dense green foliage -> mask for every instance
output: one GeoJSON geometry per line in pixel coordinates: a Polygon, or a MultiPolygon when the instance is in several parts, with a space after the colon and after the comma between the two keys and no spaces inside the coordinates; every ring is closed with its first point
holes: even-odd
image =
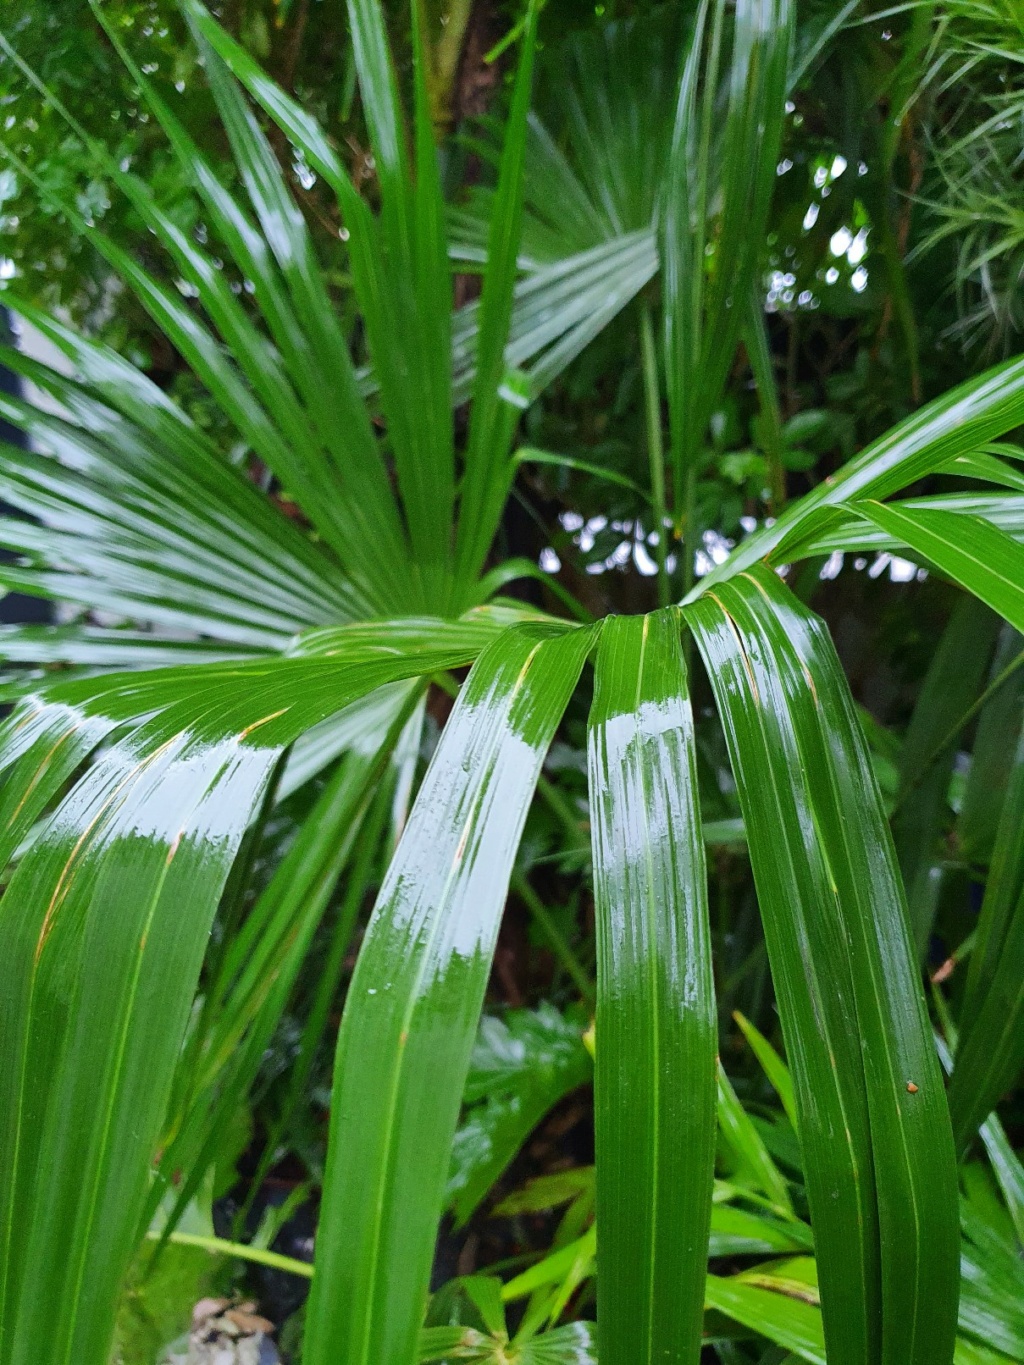
{"type": "Polygon", "coordinates": [[[997,1365],[1024,1360],[1024,836],[1024,363],[1019,350],[1021,21],[1015,0],[869,8],[798,0],[607,3],[327,0],[64,0],[48,9],[12,0],[0,25],[0,296],[27,331],[3,359],[22,387],[0,394],[0,418],[32,444],[0,444],[0,585],[56,604],[58,625],[0,627],[5,717],[0,730],[0,1365],[160,1365],[273,1351],[303,1365],[594,1365],[898,1365],[997,1365]]]}

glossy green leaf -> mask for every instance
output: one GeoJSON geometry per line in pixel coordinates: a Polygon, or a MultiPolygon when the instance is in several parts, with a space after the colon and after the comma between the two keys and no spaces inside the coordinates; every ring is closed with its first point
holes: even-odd
{"type": "MultiPolygon", "coordinates": [[[[363,318],[400,487],[413,554],[413,574],[423,585],[424,600],[434,609],[447,610],[452,593],[452,527],[455,492],[454,440],[451,413],[451,288],[444,242],[439,181],[421,77],[417,82],[416,178],[412,177],[396,80],[381,9],[375,0],[351,0],[348,6],[354,58],[369,129],[380,192],[380,213],[376,218],[346,176],[336,184],[346,228],[353,282],[363,318]]],[[[417,51],[417,69],[425,58],[417,51]]]]}
{"type": "Polygon", "coordinates": [[[9,987],[3,995],[0,1245],[0,1322],[5,1360],[100,1361],[106,1358],[120,1281],[133,1253],[172,1078],[214,910],[234,854],[280,750],[308,725],[389,680],[471,659],[481,645],[449,654],[368,644],[352,646],[349,663],[339,659],[342,644],[318,656],[236,665],[164,669],[54,685],[44,705],[30,698],[7,723],[8,858],[74,763],[114,725],[127,722],[126,732],[68,794],[20,862],[5,895],[2,925],[9,987]]]}
{"type": "Polygon", "coordinates": [[[29,663],[59,662],[94,667],[155,667],[183,663],[219,662],[235,658],[251,657],[252,651],[223,643],[165,638],[155,634],[129,630],[112,630],[100,627],[65,627],[3,626],[0,630],[0,659],[6,662],[29,663]]]}
{"type": "MultiPolygon", "coordinates": [[[[390,585],[389,601],[394,607],[403,601],[402,570],[408,575],[408,548],[356,379],[353,364],[319,269],[306,223],[281,173],[277,160],[223,63],[205,37],[202,8],[182,2],[204,58],[206,71],[263,235],[257,232],[211,171],[188,136],[119,42],[118,48],[144,92],[148,106],[159,119],[180,159],[194,177],[209,212],[244,275],[254,282],[257,302],[346,490],[340,511],[347,518],[348,569],[371,584],[375,576],[390,585]]],[[[117,42],[117,31],[105,25],[113,41],[117,42]]]]}
{"type": "Polygon", "coordinates": [[[821,1313],[813,1303],[748,1282],[740,1277],[722,1277],[708,1275],[705,1294],[707,1306],[721,1312],[797,1354],[799,1358],[815,1365],[827,1365],[821,1313]]]}
{"type": "Polygon", "coordinates": [[[730,1176],[731,1180],[741,1185],[749,1183],[764,1194],[781,1214],[793,1215],[792,1201],[785,1179],[772,1158],[753,1123],[742,1106],[721,1064],[718,1071],[718,1120],[722,1137],[733,1153],[739,1169],[730,1176]]]}
{"type": "Polygon", "coordinates": [[[504,1284],[502,1296],[505,1301],[513,1301],[525,1297],[546,1286],[560,1283],[576,1269],[584,1268],[579,1280],[593,1272],[596,1265],[596,1229],[592,1227],[575,1241],[559,1248],[531,1267],[504,1284]]]}
{"type": "Polygon", "coordinates": [[[518,411],[503,389],[506,365],[505,350],[509,335],[523,204],[523,165],[526,141],[526,121],[530,103],[538,9],[537,0],[529,0],[521,55],[506,128],[486,258],[478,325],[476,368],[459,520],[459,558],[464,574],[478,575],[498,524],[514,468],[508,457],[518,411]]]}
{"type": "MultiPolygon", "coordinates": [[[[536,396],[559,375],[658,272],[657,240],[652,229],[644,229],[566,258],[561,258],[523,277],[516,285],[505,359],[507,366],[526,371],[530,396],[536,396]]],[[[453,319],[454,401],[464,401],[471,394],[476,372],[477,337],[480,323],[480,303],[475,301],[460,309],[453,319]]]]}
{"type": "Polygon", "coordinates": [[[960,1326],[965,1334],[1018,1360],[1024,1357],[1024,1263],[1021,1258],[1021,1248],[1012,1234],[1006,1239],[970,1197],[962,1201],[961,1214],[964,1234],[960,1326]]]}
{"type": "Polygon", "coordinates": [[[906,510],[875,502],[855,504],[856,510],[887,532],[902,538],[906,544],[1000,614],[1018,630],[1024,630],[1024,547],[985,520],[942,511],[906,510]]]}
{"type": "Polygon", "coordinates": [[[796,1094],[807,1184],[819,1260],[826,1337],[833,1362],[949,1361],[952,1353],[958,1275],[955,1167],[943,1086],[907,930],[903,897],[865,743],[833,646],[821,622],[796,603],[774,574],[759,569],[705,595],[688,613],[719,703],[739,792],[796,1094]]]}
{"type": "Polygon", "coordinates": [[[992,483],[1019,491],[1024,491],[1024,475],[1006,462],[984,451],[975,451],[958,456],[947,465],[943,472],[960,476],[992,483]]]}
{"type": "MultiPolygon", "coordinates": [[[[794,1353],[786,1362],[798,1359],[821,1365],[825,1362],[815,1263],[808,1258],[800,1257],[785,1261],[776,1261],[727,1278],[708,1275],[707,1305],[746,1327],[752,1336],[765,1337],[794,1353]]],[[[956,1339],[952,1358],[955,1365],[1005,1365],[1020,1358],[1020,1352],[1011,1348],[1009,1356],[967,1333],[991,1330],[1005,1345],[1008,1339],[1003,1323],[1006,1314],[1014,1314],[1011,1285],[992,1286],[990,1260],[986,1260],[978,1275],[985,1288],[970,1308],[960,1307],[960,1334],[956,1339]]]]}
{"type": "Polygon", "coordinates": [[[269,773],[274,752],[228,740],[207,744],[183,736],[161,743],[143,732],[117,744],[72,792],[21,864],[6,893],[3,932],[9,975],[4,1001],[3,1204],[0,1210],[0,1251],[5,1273],[0,1293],[0,1327],[5,1361],[101,1361],[109,1347],[121,1278],[131,1258],[152,1155],[214,908],[239,840],[269,773]]]}
{"type": "MultiPolygon", "coordinates": [[[[43,182],[38,182],[40,193],[89,240],[130,288],[161,331],[178,348],[241,435],[297,497],[328,543],[344,554],[344,527],[336,512],[345,504],[336,470],[328,463],[304,412],[265,338],[254,328],[215,263],[155,204],[150,188],[119,168],[106,153],[98,150],[102,164],[172,256],[188,282],[192,284],[218,333],[231,349],[231,358],[183,299],[137,263],[135,259],[43,182]]],[[[21,173],[37,181],[28,168],[21,166],[21,173]]]]}
{"type": "Polygon", "coordinates": [[[190,20],[250,94],[288,136],[293,145],[301,150],[311,166],[321,174],[336,192],[341,193],[349,178],[341,159],[315,119],[289,95],[262,69],[245,48],[222,27],[200,0],[186,0],[190,20]]]}
{"type": "Polygon", "coordinates": [[[28,592],[67,599],[258,648],[278,647],[303,626],[352,617],[354,604],[335,559],[316,548],[185,428],[176,430],[173,418],[157,425],[160,433],[140,427],[65,378],[12,354],[12,368],[45,389],[70,415],[60,419],[13,396],[0,397],[0,414],[24,430],[51,460],[6,446],[1,484],[4,498],[38,522],[8,519],[2,528],[6,542],[31,557],[31,566],[5,567],[6,575],[28,592]],[[257,601],[253,586],[263,587],[257,601]]]}
{"type": "MultiPolygon", "coordinates": [[[[908,547],[903,539],[864,519],[852,504],[818,508],[808,513],[770,553],[773,562],[784,563],[821,554],[873,551],[905,551],[908,547]]],[[[1024,499],[1015,494],[984,493],[946,494],[897,500],[886,505],[899,510],[947,511],[982,518],[1019,541],[1024,537],[1024,499]]]]}
{"type": "Polygon", "coordinates": [[[496,1344],[493,1339],[471,1327],[453,1326],[449,1327],[427,1327],[420,1332],[417,1360],[424,1363],[438,1361],[465,1360],[482,1363],[492,1360],[496,1344]]]}
{"type": "Polygon", "coordinates": [[[807,1225],[794,1219],[784,1221],[731,1204],[717,1202],[713,1206],[711,1224],[710,1255],[714,1258],[801,1252],[813,1250],[813,1238],[807,1225]]]}
{"type": "Polygon", "coordinates": [[[795,1130],[797,1125],[794,1088],[789,1069],[763,1034],[740,1012],[736,1011],[733,1016],[766,1075],[778,1095],[787,1116],[795,1130]]]}
{"type": "Polygon", "coordinates": [[[1024,360],[1018,358],[994,367],[925,405],[846,463],[830,482],[825,482],[788,507],[771,527],[763,527],[746,539],[724,564],[711,571],[694,590],[693,597],[753,565],[787,540],[799,537],[808,520],[825,509],[834,509],[854,499],[886,498],[1017,425],[1024,419],[1024,360]]]}
{"type": "Polygon", "coordinates": [[[982,1125],[980,1132],[1019,1242],[1024,1246],[1024,1164],[1013,1149],[997,1116],[993,1112],[982,1125]]]}
{"type": "MultiPolygon", "coordinates": [[[[270,504],[237,469],[226,463],[217,448],[162,390],[110,348],[84,338],[21,299],[11,299],[11,305],[64,354],[85,383],[80,384],[17,351],[5,351],[5,364],[49,394],[77,427],[75,447],[57,446],[56,453],[68,464],[95,476],[115,465],[119,477],[118,490],[123,497],[130,488],[161,499],[150,511],[163,511],[171,488],[178,494],[177,512],[206,517],[207,538],[217,532],[219,552],[225,536],[237,559],[243,547],[257,546],[272,578],[305,586],[311,581],[330,596],[329,577],[334,561],[270,504]],[[102,441],[102,446],[81,441],[82,430],[102,441]]],[[[64,429],[45,426],[46,414],[27,405],[4,412],[8,419],[48,446],[50,437],[64,429]],[[38,430],[26,425],[26,421],[44,423],[38,430]]]]}
{"type": "Polygon", "coordinates": [[[468,1110],[455,1136],[445,1198],[459,1225],[466,1222],[546,1113],[568,1093],[591,1080],[592,1063],[582,1041],[583,1025],[561,1015],[552,1005],[544,1004],[535,1011],[514,1011],[504,1018],[484,1017],[472,1055],[464,1097],[468,1110]]]}
{"type": "Polygon", "coordinates": [[[593,1324],[585,1321],[575,1321],[543,1333],[517,1345],[521,1365],[597,1365],[597,1335],[593,1324]]]}
{"type": "Polygon", "coordinates": [[[593,640],[588,630],[559,639],[539,626],[507,632],[480,660],[464,687],[426,778],[377,903],[351,985],[339,1039],[333,1095],[331,1132],[313,1296],[308,1309],[305,1359],[313,1365],[333,1359],[339,1351],[352,1362],[414,1361],[420,1306],[426,1290],[459,1106],[514,853],[541,762],[593,640]]]}
{"type": "Polygon", "coordinates": [[[716,1022],[692,718],[675,608],[646,617],[611,618],[602,630],[588,740],[598,952],[597,1048],[595,1084],[598,1217],[601,1225],[598,1329],[602,1359],[608,1365],[639,1361],[696,1361],[700,1352],[701,1297],[706,1263],[714,1159],[716,1022]]]}
{"type": "MultiPolygon", "coordinates": [[[[327,1036],[340,995],[347,960],[360,911],[388,853],[386,830],[389,815],[402,785],[402,751],[410,730],[417,733],[423,710],[420,703],[399,739],[391,758],[396,782],[385,782],[378,790],[358,829],[359,840],[344,873],[344,890],[298,1045],[284,1094],[274,1112],[273,1122],[269,1125],[265,1147],[249,1189],[257,1191],[277,1160],[291,1124],[305,1101],[318,1052],[327,1036]]],[[[274,1014],[285,993],[279,990],[260,1013],[274,1014]]]]}

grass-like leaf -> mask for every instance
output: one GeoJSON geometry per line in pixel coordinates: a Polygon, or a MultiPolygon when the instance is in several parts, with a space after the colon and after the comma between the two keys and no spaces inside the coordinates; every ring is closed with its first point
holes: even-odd
{"type": "Polygon", "coordinates": [[[815,1228],[828,1356],[836,1362],[949,1362],[953,1347],[958,1277],[955,1163],[945,1096],[906,924],[905,902],[870,762],[845,680],[824,626],[790,597],[775,575],[760,569],[706,594],[689,613],[725,723],[795,1085],[809,1199],[815,1228]]]}
{"type": "Polygon", "coordinates": [[[305,1357],[312,1365],[333,1361],[339,1352],[353,1365],[412,1362],[442,1207],[449,1155],[512,862],[541,763],[593,641],[589,629],[558,638],[534,627],[508,631],[481,657],[464,688],[431,765],[376,905],[350,988],[338,1041],[331,1130],[313,1294],[307,1314],[305,1357]]]}
{"type": "Polygon", "coordinates": [[[602,1360],[612,1365],[634,1362],[697,1362],[701,1348],[700,1318],[709,1226],[716,1129],[715,1066],[717,1032],[706,899],[706,874],[696,781],[693,728],[676,608],[645,617],[613,618],[602,629],[589,740],[598,953],[597,1051],[595,1084],[600,1286],[598,1329],[602,1360]]]}

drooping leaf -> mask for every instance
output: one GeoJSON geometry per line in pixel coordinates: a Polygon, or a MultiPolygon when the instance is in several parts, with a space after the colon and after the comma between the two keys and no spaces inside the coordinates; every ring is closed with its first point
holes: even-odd
{"type": "Polygon", "coordinates": [[[520,628],[503,635],[474,668],[449,721],[380,894],[353,978],[339,1037],[330,1142],[313,1292],[307,1315],[305,1358],[312,1365],[332,1360],[339,1351],[354,1365],[387,1359],[397,1364],[414,1361],[421,1303],[426,1291],[453,1135],[511,866],[539,767],[593,641],[589,630],[558,638],[540,628],[520,628]]]}
{"type": "Polygon", "coordinates": [[[907,545],[946,573],[962,586],[991,607],[1019,630],[1024,630],[1024,547],[983,519],[939,511],[908,511],[877,502],[857,502],[854,509],[888,532],[903,539],[907,545]]]}
{"type": "Polygon", "coordinates": [[[601,1230],[598,1328],[602,1358],[609,1365],[638,1361],[696,1361],[700,1353],[701,1300],[706,1263],[714,1160],[716,1022],[692,718],[675,608],[646,617],[612,618],[602,631],[589,733],[589,756],[598,947],[597,1051],[595,1083],[598,1217],[601,1230]]]}
{"type": "Polygon", "coordinates": [[[902,892],[867,750],[835,652],[823,625],[790,597],[775,575],[760,569],[704,595],[688,613],[718,699],[738,785],[796,1094],[805,1171],[818,1255],[826,1338],[834,1361],[948,1361],[952,1355],[958,1278],[955,1164],[944,1091],[908,935],[902,892]]]}
{"type": "Polygon", "coordinates": [[[885,499],[937,469],[943,468],[958,455],[971,451],[1018,425],[1024,415],[1024,360],[1018,358],[995,367],[935,399],[890,430],[842,467],[830,482],[824,482],[787,508],[771,527],[763,527],[745,540],[727,561],[702,579],[693,596],[749,568],[790,538],[798,538],[807,520],[825,509],[835,509],[855,499],[885,499]]]}
{"type": "Polygon", "coordinates": [[[0,1325],[6,1360],[102,1361],[109,1346],[120,1280],[131,1258],[151,1160],[214,909],[238,842],[269,773],[274,752],[231,740],[201,744],[184,735],[158,744],[144,732],[115,746],[72,792],[19,867],[5,896],[3,932],[9,979],[4,1001],[4,1064],[3,1205],[0,1209],[0,1260],[4,1266],[0,1325]]]}
{"type": "MultiPolygon", "coordinates": [[[[279,753],[302,729],[384,682],[433,668],[430,652],[354,645],[349,664],[339,660],[345,630],[331,653],[259,664],[163,669],[55,685],[44,704],[29,699],[6,724],[8,858],[27,820],[40,814],[89,747],[118,724],[125,732],[68,794],[22,858],[5,894],[2,925],[9,982],[0,1002],[3,1018],[0,1240],[0,1330],[7,1360],[98,1363],[106,1359],[120,1282],[133,1252],[172,1077],[214,911],[234,854],[279,753]]],[[[465,642],[441,667],[479,652],[465,642]]]]}

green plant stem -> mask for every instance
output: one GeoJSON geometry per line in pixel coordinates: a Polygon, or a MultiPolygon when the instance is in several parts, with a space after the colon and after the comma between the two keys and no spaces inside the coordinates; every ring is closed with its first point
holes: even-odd
{"type": "MultiPolygon", "coordinates": [[[[309,1279],[313,1277],[314,1268],[312,1264],[245,1244],[210,1236],[174,1231],[168,1237],[172,1243],[202,1248],[214,1254],[250,1261],[309,1279]]],[[[150,1231],[147,1235],[148,1240],[158,1240],[162,1234],[150,1231]]]]}
{"type": "Polygon", "coordinates": [[[650,305],[643,299],[640,311],[640,333],[652,506],[657,532],[657,586],[659,607],[666,607],[671,599],[667,566],[664,458],[659,382],[650,305]]]}
{"type": "Polygon", "coordinates": [[[513,880],[514,889],[526,905],[538,926],[547,939],[554,953],[579,990],[588,1007],[592,1009],[594,1004],[594,989],[589,977],[551,915],[524,875],[517,873],[513,880]]]}
{"type": "Polygon", "coordinates": [[[542,775],[537,784],[537,792],[563,826],[570,838],[569,847],[574,848],[586,846],[588,842],[580,817],[574,813],[571,807],[557,787],[542,775]]]}
{"type": "Polygon", "coordinates": [[[979,696],[963,713],[931,751],[912,782],[895,799],[891,815],[900,808],[909,795],[918,787],[939,757],[956,739],[959,734],[1024,663],[1024,650],[1021,650],[1001,671],[979,696]]]}
{"type": "Polygon", "coordinates": [[[430,32],[425,5],[419,5],[418,21],[421,29],[423,45],[427,55],[426,72],[431,119],[439,143],[452,126],[453,93],[466,32],[472,10],[472,0],[450,0],[441,9],[439,33],[435,40],[430,32]]]}
{"type": "Polygon", "coordinates": [[[748,303],[748,319],[745,336],[747,352],[757,391],[764,432],[763,446],[768,468],[771,515],[778,517],[785,504],[786,498],[785,469],[782,462],[783,439],[781,414],[774,371],[760,294],[755,291],[748,303]]]}

